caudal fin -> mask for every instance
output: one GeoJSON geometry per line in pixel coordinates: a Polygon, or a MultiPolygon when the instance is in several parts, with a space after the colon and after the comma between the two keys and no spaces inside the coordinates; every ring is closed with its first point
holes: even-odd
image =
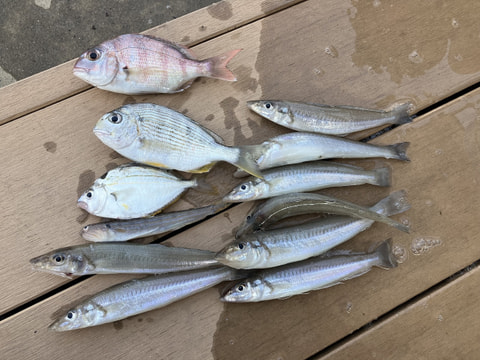
{"type": "Polygon", "coordinates": [[[260,145],[253,145],[249,146],[243,146],[239,147],[239,155],[237,161],[233,164],[243,170],[256,177],[263,179],[263,176],[256,161],[256,157],[259,150],[260,145]]]}
{"type": "Polygon", "coordinates": [[[388,196],[369,209],[383,215],[390,216],[405,212],[410,209],[410,205],[407,200],[407,195],[405,190],[401,190],[392,193],[388,196]]]}
{"type": "Polygon", "coordinates": [[[378,256],[379,260],[379,264],[376,265],[383,268],[393,268],[397,267],[398,264],[396,259],[392,251],[392,241],[391,239],[387,239],[379,244],[375,249],[374,251],[378,256]]]}
{"type": "Polygon", "coordinates": [[[411,102],[407,102],[398,105],[393,108],[390,112],[395,118],[395,120],[391,123],[395,124],[399,124],[398,125],[407,123],[412,122],[414,116],[410,116],[409,112],[412,106],[411,102]]]}
{"type": "Polygon", "coordinates": [[[407,147],[411,144],[408,142],[402,142],[404,143],[399,143],[387,146],[392,150],[392,154],[393,156],[392,158],[405,161],[410,161],[410,160],[406,154],[407,147]]]}
{"type": "Polygon", "coordinates": [[[374,170],[375,174],[375,177],[371,184],[384,187],[389,187],[391,184],[391,173],[389,168],[387,167],[382,167],[384,168],[379,168],[374,170]]]}
{"type": "Polygon", "coordinates": [[[229,81],[236,81],[235,75],[226,67],[229,62],[236,54],[243,49],[236,49],[221,55],[216,56],[205,60],[209,65],[209,72],[206,76],[210,77],[224,80],[229,81]]]}

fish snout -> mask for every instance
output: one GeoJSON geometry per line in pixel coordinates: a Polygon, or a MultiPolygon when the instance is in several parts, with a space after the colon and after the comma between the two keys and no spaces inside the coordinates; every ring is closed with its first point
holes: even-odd
{"type": "Polygon", "coordinates": [[[86,211],[88,211],[88,204],[84,201],[78,201],[77,204],[78,207],[86,211]]]}

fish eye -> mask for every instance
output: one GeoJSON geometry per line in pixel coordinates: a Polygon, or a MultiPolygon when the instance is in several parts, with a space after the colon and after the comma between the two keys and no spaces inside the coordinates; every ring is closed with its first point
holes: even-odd
{"type": "Polygon", "coordinates": [[[242,250],[244,249],[245,245],[243,243],[239,243],[238,246],[239,249],[242,250]]]}
{"type": "Polygon", "coordinates": [[[64,262],[65,258],[66,257],[62,254],[56,254],[52,256],[52,258],[56,264],[60,264],[64,262]]]}
{"type": "Polygon", "coordinates": [[[122,119],[122,117],[118,114],[113,114],[109,117],[109,121],[114,124],[118,124],[121,123],[122,119]]]}
{"type": "Polygon", "coordinates": [[[264,104],[264,106],[266,109],[270,109],[273,105],[269,102],[268,102],[264,104]]]}
{"type": "Polygon", "coordinates": [[[92,199],[93,194],[92,190],[91,192],[90,190],[88,193],[87,191],[86,197],[90,199],[91,197],[92,199]]]}
{"type": "Polygon", "coordinates": [[[74,313],[73,311],[69,311],[66,316],[68,319],[73,319],[75,314],[74,313]]]}
{"type": "Polygon", "coordinates": [[[245,289],[245,285],[243,284],[241,284],[237,286],[237,290],[240,292],[241,292],[245,289]]]}
{"type": "Polygon", "coordinates": [[[242,184],[240,187],[240,189],[244,191],[247,190],[247,185],[246,184],[242,184]]]}
{"type": "Polygon", "coordinates": [[[246,218],[246,220],[250,220],[252,216],[251,215],[247,215],[246,218]]]}
{"type": "Polygon", "coordinates": [[[96,49],[91,49],[93,50],[88,51],[87,56],[88,59],[92,61],[94,61],[98,60],[101,56],[100,50],[96,49]]]}

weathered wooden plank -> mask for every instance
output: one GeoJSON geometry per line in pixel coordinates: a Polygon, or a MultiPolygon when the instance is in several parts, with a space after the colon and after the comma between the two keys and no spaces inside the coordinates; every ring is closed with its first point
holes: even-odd
{"type": "MultiPolygon", "coordinates": [[[[68,334],[51,334],[44,329],[51,320],[47,316],[64,305],[113,283],[112,278],[96,276],[2,322],[0,329],[0,344],[13,359],[25,345],[48,358],[59,358],[63,348],[75,348],[72,358],[94,356],[102,345],[117,344],[109,349],[109,355],[114,358],[135,352],[139,356],[152,355],[161,350],[164,358],[227,358],[233,356],[244,359],[304,358],[315,353],[442,280],[480,257],[479,235],[480,225],[474,219],[480,200],[477,189],[480,173],[478,168],[480,139],[477,111],[480,106],[480,90],[418,119],[415,123],[400,127],[380,137],[376,142],[411,141],[411,163],[389,162],[394,174],[392,189],[382,189],[366,186],[332,190],[327,192],[363,204],[373,203],[393,190],[406,189],[412,206],[408,212],[394,218],[411,224],[412,234],[402,233],[384,225],[378,224],[343,246],[357,250],[365,249],[374,242],[392,237],[399,252],[407,255],[399,267],[390,271],[376,269],[364,276],[347,282],[343,285],[284,300],[253,304],[222,304],[215,300],[220,287],[172,306],[127,320],[115,325],[110,324],[94,329],[87,329],[68,334]],[[129,341],[119,341],[124,335],[129,341]],[[8,334],[16,334],[10,341],[8,334]],[[422,240],[427,247],[421,249],[422,240]]],[[[250,205],[243,204],[172,238],[170,243],[180,246],[194,246],[215,250],[221,248],[231,237],[231,232],[250,205]]],[[[352,163],[373,166],[384,165],[384,161],[352,161],[352,163]]],[[[39,281],[48,275],[36,274],[35,279],[39,281]]]]}
{"type": "MultiPolygon", "coordinates": [[[[248,23],[292,5],[302,0],[261,1],[254,1],[224,0],[143,32],[143,33],[164,38],[189,46],[193,46],[248,23]]],[[[83,91],[92,87],[72,75],[72,69],[75,59],[66,63],[27,78],[0,89],[0,124],[19,117],[83,91]]]]}
{"type": "Polygon", "coordinates": [[[351,358],[364,359],[374,358],[385,359],[473,359],[477,357],[480,347],[478,340],[480,332],[480,324],[477,320],[480,316],[480,311],[475,299],[479,299],[480,291],[478,285],[480,278],[480,268],[477,267],[454,281],[425,296],[406,308],[394,314],[385,320],[326,355],[315,359],[347,359],[351,358]]]}

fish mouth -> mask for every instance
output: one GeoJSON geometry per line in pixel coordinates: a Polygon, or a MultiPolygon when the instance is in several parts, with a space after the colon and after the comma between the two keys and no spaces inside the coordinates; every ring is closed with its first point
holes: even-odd
{"type": "Polygon", "coordinates": [[[98,135],[103,136],[110,136],[111,134],[112,133],[108,131],[103,129],[95,128],[93,130],[94,134],[98,136],[98,135]]]}
{"type": "Polygon", "coordinates": [[[78,207],[86,211],[88,211],[88,204],[84,201],[78,201],[77,204],[78,207]]]}

